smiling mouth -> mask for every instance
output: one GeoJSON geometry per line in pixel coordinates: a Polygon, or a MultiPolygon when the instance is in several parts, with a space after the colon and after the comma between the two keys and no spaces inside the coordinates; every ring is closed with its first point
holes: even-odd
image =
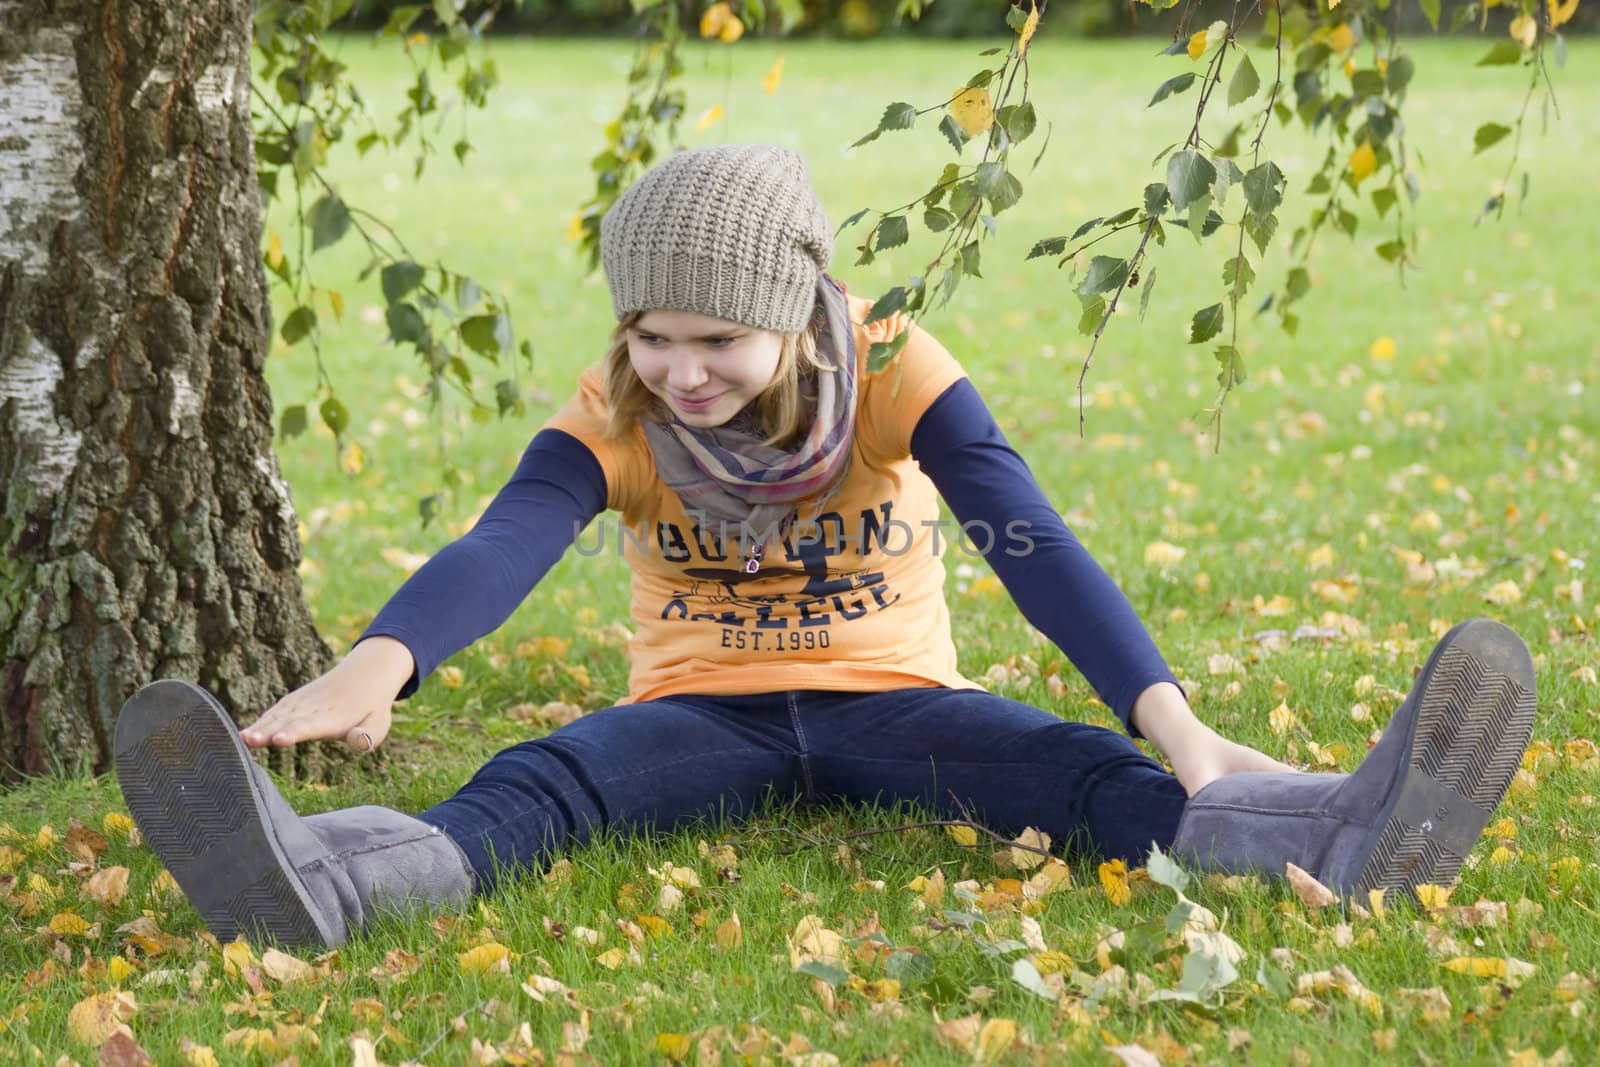
{"type": "Polygon", "coordinates": [[[681,406],[693,408],[702,408],[719,399],[722,393],[707,397],[694,399],[682,397],[673,397],[673,401],[681,406]]]}

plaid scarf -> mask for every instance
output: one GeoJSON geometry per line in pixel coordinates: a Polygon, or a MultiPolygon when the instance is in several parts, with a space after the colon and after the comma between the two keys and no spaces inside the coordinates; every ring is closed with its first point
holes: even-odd
{"type": "Polygon", "coordinates": [[[687,427],[674,416],[667,423],[644,419],[644,427],[660,479],[678,494],[687,512],[707,526],[720,519],[724,538],[737,530],[747,573],[755,574],[765,553],[765,544],[745,545],[744,528],[759,537],[776,528],[780,535],[795,521],[798,503],[811,500],[817,513],[842,482],[849,462],[857,402],[855,346],[843,288],[826,275],[819,275],[815,316],[819,326],[818,353],[837,370],[802,378],[801,389],[812,418],[806,436],[791,450],[764,445],[765,434],[753,404],[721,426],[703,429],[687,427]]]}

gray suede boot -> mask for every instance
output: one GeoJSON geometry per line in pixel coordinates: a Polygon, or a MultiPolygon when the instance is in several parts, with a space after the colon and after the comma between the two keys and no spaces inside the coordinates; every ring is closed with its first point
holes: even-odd
{"type": "Polygon", "coordinates": [[[471,898],[470,868],[458,845],[436,828],[386,807],[364,806],[300,818],[250,755],[229,715],[206,690],[184,681],[162,680],[144,687],[125,704],[115,725],[115,772],[135,823],[219,941],[228,942],[239,936],[291,946],[337,946],[362,929],[376,911],[434,905],[459,906],[471,898]]]}
{"type": "Polygon", "coordinates": [[[1221,778],[1199,791],[1186,806],[1171,852],[1200,869],[1230,872],[1256,871],[1282,876],[1286,863],[1295,863],[1341,896],[1380,888],[1410,891],[1420,883],[1450,884],[1515,776],[1531,733],[1536,703],[1532,659],[1517,634],[1494,620],[1476,619],[1456,626],[1442,638],[1378,743],[1352,774],[1241,773],[1221,778]]]}

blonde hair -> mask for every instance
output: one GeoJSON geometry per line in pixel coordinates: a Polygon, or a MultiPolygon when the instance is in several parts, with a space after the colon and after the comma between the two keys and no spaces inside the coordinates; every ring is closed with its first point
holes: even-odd
{"type": "MultiPolygon", "coordinates": [[[[814,322],[802,331],[782,334],[781,348],[773,380],[756,398],[756,409],[766,436],[763,443],[770,447],[787,448],[802,438],[809,428],[807,411],[800,385],[805,377],[839,369],[823,361],[818,351],[818,325],[814,322]]],[[[640,418],[663,422],[671,420],[667,405],[646,387],[633,368],[628,354],[627,333],[648,312],[636,311],[625,315],[617,326],[604,361],[604,390],[609,414],[605,436],[615,439],[628,435],[640,418]]]]}

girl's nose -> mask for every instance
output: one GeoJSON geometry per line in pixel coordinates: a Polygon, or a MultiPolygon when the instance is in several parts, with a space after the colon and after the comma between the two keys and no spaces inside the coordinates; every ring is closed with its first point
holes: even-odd
{"type": "Polygon", "coordinates": [[[708,378],[708,373],[700,361],[691,357],[677,356],[672,361],[669,368],[668,381],[669,388],[678,393],[691,393],[702,386],[708,378]]]}

